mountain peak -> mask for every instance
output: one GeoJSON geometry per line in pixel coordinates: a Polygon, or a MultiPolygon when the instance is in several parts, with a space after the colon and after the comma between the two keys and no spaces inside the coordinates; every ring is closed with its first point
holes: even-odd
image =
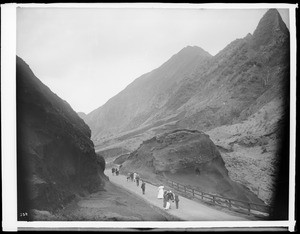
{"type": "Polygon", "coordinates": [[[189,45],[185,47],[178,52],[178,54],[202,54],[208,56],[213,56],[211,55],[206,51],[200,47],[196,46],[191,46],[189,45]]]}
{"type": "Polygon", "coordinates": [[[212,57],[212,55],[200,47],[198,46],[192,46],[188,45],[180,50],[177,54],[173,55],[173,58],[179,58],[181,59],[186,58],[199,57],[199,56],[204,58],[208,58],[212,57]]]}
{"type": "Polygon", "coordinates": [[[289,34],[289,30],[288,30],[279,13],[277,9],[269,9],[264,15],[259,22],[259,23],[253,34],[253,46],[254,48],[258,48],[259,46],[263,46],[269,43],[270,41],[275,39],[275,40],[283,35],[287,36],[289,34]]]}

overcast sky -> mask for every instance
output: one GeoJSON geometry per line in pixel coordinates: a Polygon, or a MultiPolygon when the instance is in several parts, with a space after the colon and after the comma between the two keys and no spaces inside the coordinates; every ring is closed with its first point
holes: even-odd
{"type": "MultiPolygon", "coordinates": [[[[69,103],[75,111],[88,113],[102,105],[110,98],[122,90],[135,79],[141,75],[158,67],[172,56],[188,45],[201,47],[213,56],[235,39],[244,37],[249,33],[253,33],[259,21],[267,9],[238,10],[186,9],[142,9],[60,8],[17,8],[17,55],[24,59],[38,78],[54,92],[69,103]]],[[[284,22],[288,25],[288,10],[279,10],[284,22]]]]}

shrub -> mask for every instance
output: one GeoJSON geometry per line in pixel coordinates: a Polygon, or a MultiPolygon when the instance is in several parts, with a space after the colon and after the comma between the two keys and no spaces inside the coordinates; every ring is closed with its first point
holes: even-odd
{"type": "Polygon", "coordinates": [[[240,113],[240,110],[239,112],[238,108],[233,107],[230,112],[231,117],[234,118],[238,118],[240,113]]]}

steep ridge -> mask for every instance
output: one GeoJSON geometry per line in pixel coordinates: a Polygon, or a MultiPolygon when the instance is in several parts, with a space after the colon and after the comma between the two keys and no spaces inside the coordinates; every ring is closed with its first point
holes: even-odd
{"type": "Polygon", "coordinates": [[[185,106],[185,109],[195,109],[195,111],[190,111],[180,123],[180,126],[201,129],[210,129],[214,127],[239,121],[244,120],[274,98],[284,93],[289,75],[289,35],[286,27],[282,21],[279,14],[273,14],[274,10],[269,10],[262,19],[254,32],[252,37],[249,33],[244,39],[238,39],[230,44],[213,58],[210,64],[210,67],[205,70],[204,75],[200,74],[196,79],[190,81],[190,86],[197,87],[193,96],[185,106]],[[279,32],[276,24],[270,25],[269,21],[274,22],[281,22],[285,28],[279,32]],[[266,38],[264,31],[265,27],[269,30],[278,32],[266,38]],[[264,39],[258,50],[255,50],[258,41],[262,41],[262,37],[264,39]],[[270,13],[272,18],[270,20],[270,13]]]}
{"type": "Polygon", "coordinates": [[[252,47],[255,49],[259,49],[260,46],[268,46],[270,43],[270,41],[274,41],[276,43],[281,43],[285,41],[285,37],[289,34],[289,32],[286,26],[282,20],[280,15],[278,11],[275,9],[270,9],[263,17],[260,21],[253,35],[254,37],[252,43],[252,47]]]}
{"type": "Polygon", "coordinates": [[[151,116],[159,110],[168,99],[168,91],[185,77],[189,76],[196,67],[200,66],[212,57],[212,56],[200,48],[188,46],[175,55],[160,67],[148,73],[143,75],[137,79],[117,95],[112,98],[104,105],[87,115],[85,119],[86,123],[91,127],[93,139],[97,139],[100,135],[108,135],[117,133],[121,131],[130,130],[140,126],[151,116]]]}
{"type": "MultiPolygon", "coordinates": [[[[18,208],[19,214],[25,212],[30,214],[32,210],[53,211],[61,208],[77,196],[97,191],[103,188],[105,180],[104,171],[105,167],[105,163],[97,160],[93,143],[90,138],[91,132],[89,128],[79,116],[72,109],[69,104],[57,96],[34,75],[30,68],[21,58],[17,57],[17,150],[18,192],[18,208]]],[[[30,216],[23,216],[19,219],[30,219],[30,216]]]]}
{"type": "MultiPolygon", "coordinates": [[[[161,84],[157,85],[158,76],[152,75],[164,68],[174,60],[174,56],[161,67],[139,78],[101,107],[88,115],[85,120],[91,128],[94,142],[98,151],[113,152],[117,148],[119,152],[124,151],[133,151],[139,147],[142,142],[155,136],[177,129],[190,129],[202,131],[208,134],[218,147],[229,171],[229,176],[234,180],[246,185],[262,199],[269,204],[274,190],[274,179],[276,175],[276,163],[278,159],[278,150],[281,141],[280,134],[286,120],[287,93],[289,86],[289,32],[276,9],[271,9],[263,16],[254,32],[232,42],[215,56],[209,56],[191,67],[181,68],[185,75],[171,70],[165,70],[165,74],[170,74],[170,80],[176,80],[176,82],[166,82],[164,88],[159,92],[161,84]],[[105,126],[98,127],[94,124],[108,114],[113,121],[105,126]],[[122,123],[122,127],[113,120],[118,118],[122,123]],[[127,106],[133,106],[129,113],[127,106]],[[119,110],[124,107],[121,117],[119,110]],[[260,184],[260,179],[264,177],[264,182],[260,184]],[[124,97],[127,92],[129,99],[124,97]],[[268,165],[273,169],[267,170],[268,165]],[[253,164],[255,160],[261,162],[253,164]],[[146,95],[151,92],[151,97],[146,95]],[[114,101],[114,106],[110,104],[114,101]],[[103,134],[102,139],[99,134],[103,134]]],[[[122,154],[106,154],[111,158],[122,154]]],[[[194,47],[186,47],[190,50],[195,49],[194,47]]]]}

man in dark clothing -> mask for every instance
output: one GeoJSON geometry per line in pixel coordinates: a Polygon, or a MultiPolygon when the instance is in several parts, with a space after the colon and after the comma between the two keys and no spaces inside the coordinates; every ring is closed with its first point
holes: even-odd
{"type": "Polygon", "coordinates": [[[179,205],[179,198],[178,194],[175,194],[175,198],[174,201],[175,199],[176,209],[178,209],[179,205]]]}
{"type": "Polygon", "coordinates": [[[133,173],[131,173],[130,176],[131,181],[133,181],[133,173]]]}
{"type": "Polygon", "coordinates": [[[139,175],[137,173],[136,178],[136,183],[138,187],[139,185],[139,175]]]}
{"type": "Polygon", "coordinates": [[[130,178],[130,173],[128,173],[127,176],[127,182],[130,178]]]}
{"type": "Polygon", "coordinates": [[[115,170],[115,168],[112,168],[112,173],[114,176],[115,170]]]}
{"type": "Polygon", "coordinates": [[[144,195],[145,193],[145,183],[146,182],[142,181],[141,188],[144,195]]]}

